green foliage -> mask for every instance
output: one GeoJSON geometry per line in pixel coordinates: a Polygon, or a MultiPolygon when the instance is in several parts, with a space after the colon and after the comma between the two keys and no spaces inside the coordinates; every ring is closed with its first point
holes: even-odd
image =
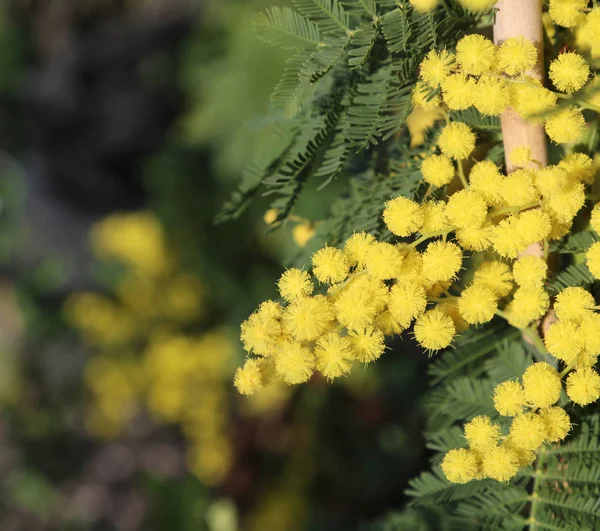
{"type": "MultiPolygon", "coordinates": [[[[277,124],[285,133],[282,140],[252,161],[240,184],[216,219],[222,221],[237,217],[258,194],[273,196],[271,207],[278,210],[278,221],[282,222],[291,214],[307,182],[314,179],[320,191],[335,179],[340,179],[343,184],[331,199],[331,213],[320,226],[319,234],[332,245],[361,228],[387,237],[379,219],[383,203],[391,197],[400,194],[413,197],[420,192],[418,168],[412,163],[407,165],[409,142],[405,122],[412,109],[411,93],[417,79],[419,63],[428,50],[439,42],[449,47],[478,20],[453,3],[443,3],[433,14],[423,15],[415,12],[407,1],[395,2],[391,0],[293,0],[294,9],[286,7],[272,7],[256,16],[254,22],[258,37],[265,43],[294,52],[271,96],[271,115],[263,121],[277,124]]],[[[431,147],[427,141],[423,149],[431,147]]]]}

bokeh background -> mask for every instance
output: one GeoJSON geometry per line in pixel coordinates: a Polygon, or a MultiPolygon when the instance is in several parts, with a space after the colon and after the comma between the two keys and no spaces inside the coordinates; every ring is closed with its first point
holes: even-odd
{"type": "Polygon", "coordinates": [[[277,297],[275,282],[287,264],[308,264],[309,253],[323,244],[314,233],[338,187],[306,191],[289,224],[275,229],[265,203],[257,201],[235,221],[215,225],[214,218],[261,144],[269,141],[265,116],[270,92],[283,70],[286,56],[255,39],[251,15],[273,3],[269,0],[8,0],[0,3],[0,530],[5,531],[237,531],[352,530],[377,528],[385,513],[403,507],[407,481],[427,467],[427,452],[421,436],[427,360],[406,338],[393,344],[379,362],[332,385],[316,378],[302,387],[271,386],[250,399],[235,394],[231,376],[244,357],[239,338],[239,325],[264,298],[277,297]]]}

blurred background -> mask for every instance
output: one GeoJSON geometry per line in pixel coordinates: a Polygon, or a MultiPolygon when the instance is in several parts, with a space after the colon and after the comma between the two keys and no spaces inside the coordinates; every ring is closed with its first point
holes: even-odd
{"type": "Polygon", "coordinates": [[[307,190],[289,225],[270,231],[273,216],[259,200],[237,221],[214,225],[215,215],[241,177],[242,169],[267,139],[265,117],[271,91],[282,72],[286,57],[253,37],[252,14],[272,4],[272,0],[5,0],[0,5],[0,530],[5,531],[165,531],[267,531],[376,529],[379,518],[403,505],[406,481],[428,465],[421,435],[423,418],[420,400],[426,388],[425,360],[407,339],[392,345],[380,361],[332,385],[316,378],[299,388],[275,385],[248,399],[235,394],[231,377],[244,356],[238,337],[240,324],[263,299],[277,297],[274,283],[286,265],[305,262],[309,252],[323,244],[314,233],[337,190],[335,183],[322,191],[307,190]]]}

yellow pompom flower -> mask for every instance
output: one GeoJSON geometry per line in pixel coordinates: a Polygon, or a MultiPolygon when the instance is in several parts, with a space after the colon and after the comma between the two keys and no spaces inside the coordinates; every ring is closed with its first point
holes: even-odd
{"type": "Polygon", "coordinates": [[[357,361],[364,363],[369,363],[379,358],[383,353],[385,349],[384,335],[382,331],[372,326],[369,326],[359,331],[351,331],[347,336],[351,344],[357,361]]]}
{"type": "Polygon", "coordinates": [[[414,328],[414,334],[417,341],[421,346],[427,350],[434,351],[449,347],[455,334],[455,328],[453,320],[443,312],[438,309],[432,309],[419,317],[415,323],[414,328]]]}
{"type": "Polygon", "coordinates": [[[546,263],[542,258],[535,256],[523,256],[516,261],[513,266],[513,274],[516,283],[523,287],[532,286],[542,286],[547,275],[548,267],[546,263]]]}
{"type": "Polygon", "coordinates": [[[514,171],[504,178],[502,183],[501,196],[505,204],[510,207],[524,206],[537,200],[538,196],[534,184],[534,172],[527,169],[519,169],[514,171]]]}
{"type": "Polygon", "coordinates": [[[591,216],[590,223],[594,231],[598,234],[600,234],[600,203],[596,203],[591,213],[591,216]]]}
{"type": "Polygon", "coordinates": [[[437,51],[432,49],[421,63],[420,68],[420,76],[426,84],[433,88],[439,87],[442,82],[450,73],[454,63],[454,56],[445,50],[437,51]]]}
{"type": "Polygon", "coordinates": [[[440,187],[450,183],[455,175],[455,168],[450,158],[444,155],[432,155],[425,158],[421,165],[421,171],[424,181],[436,187],[440,187]]]}
{"type": "Polygon", "coordinates": [[[464,319],[459,312],[458,307],[455,301],[448,301],[437,305],[436,308],[443,312],[451,318],[454,324],[456,332],[460,333],[467,330],[470,325],[464,319]]]}
{"type": "Polygon", "coordinates": [[[292,236],[295,243],[301,248],[305,247],[308,242],[313,238],[316,232],[314,225],[309,221],[299,223],[293,228],[292,232],[292,236]]]}
{"type": "Polygon", "coordinates": [[[596,371],[591,368],[584,367],[578,369],[569,375],[566,382],[566,390],[567,394],[572,401],[578,405],[585,406],[594,402],[600,398],[600,376],[596,371]]]}
{"type": "Polygon", "coordinates": [[[345,280],[349,271],[349,266],[346,257],[342,251],[334,247],[324,247],[313,254],[312,259],[313,273],[319,281],[331,284],[345,280]]]}
{"type": "Polygon", "coordinates": [[[584,348],[583,337],[579,332],[577,325],[573,321],[559,320],[551,325],[545,334],[544,342],[548,351],[552,355],[568,364],[578,356],[584,348]]]}
{"type": "Polygon", "coordinates": [[[485,476],[500,481],[507,481],[513,478],[516,474],[518,470],[518,458],[516,453],[505,446],[501,445],[491,449],[483,456],[483,472],[485,476]]]}
{"type": "Polygon", "coordinates": [[[469,177],[470,185],[470,189],[480,195],[490,205],[498,205],[502,200],[502,194],[503,178],[498,168],[492,161],[485,160],[476,163],[471,170],[469,177]]]}
{"type": "Polygon", "coordinates": [[[278,288],[280,293],[283,298],[290,302],[298,298],[307,296],[311,294],[314,288],[309,274],[308,273],[297,268],[291,268],[284,272],[278,282],[278,288]]]}
{"type": "Polygon", "coordinates": [[[386,202],[383,214],[383,220],[390,231],[397,236],[404,237],[408,236],[416,232],[421,228],[423,221],[423,214],[418,203],[403,196],[400,196],[386,202]]]}
{"type": "Polygon", "coordinates": [[[351,370],[351,365],[354,355],[350,341],[347,337],[340,337],[336,332],[332,332],[318,339],[316,343],[315,353],[317,369],[329,380],[345,375],[351,370]]]}
{"type": "Polygon", "coordinates": [[[592,274],[595,278],[600,279],[600,242],[596,242],[589,247],[586,253],[586,264],[588,268],[592,274]]]}
{"type": "Polygon", "coordinates": [[[475,271],[473,284],[484,286],[493,291],[498,298],[505,297],[512,289],[513,285],[511,272],[509,267],[506,263],[499,261],[486,261],[479,265],[475,271]]]}
{"type": "Polygon", "coordinates": [[[590,49],[592,57],[593,59],[600,57],[600,44],[598,41],[598,36],[600,33],[600,8],[594,7],[587,15],[579,31],[578,38],[582,43],[585,46],[590,49]]]}
{"type": "Polygon", "coordinates": [[[448,156],[455,159],[460,160],[467,158],[475,148],[475,143],[476,139],[475,135],[469,126],[461,122],[451,122],[442,129],[438,139],[438,145],[443,153],[448,156]]]}
{"type": "Polygon", "coordinates": [[[422,285],[423,278],[422,271],[422,255],[415,248],[408,251],[402,251],[401,254],[403,258],[401,266],[399,269],[398,278],[404,281],[413,281],[422,285]]]}
{"type": "Polygon", "coordinates": [[[596,313],[591,313],[583,318],[579,327],[580,333],[583,339],[585,349],[593,355],[600,354],[600,335],[598,332],[600,329],[600,314],[596,313]]]}
{"type": "Polygon", "coordinates": [[[461,228],[456,231],[456,238],[460,245],[462,247],[467,250],[480,252],[486,250],[491,244],[492,229],[494,228],[488,223],[478,227],[461,228]]]}
{"type": "Polygon", "coordinates": [[[511,104],[518,114],[529,121],[536,123],[542,123],[546,114],[557,106],[557,95],[541,85],[541,82],[533,78],[526,78],[527,84],[520,83],[511,85],[512,97],[511,104]]]}
{"type": "Polygon", "coordinates": [[[438,0],[409,0],[410,3],[417,12],[422,13],[426,13],[432,11],[438,5],[438,0]]]}
{"type": "Polygon", "coordinates": [[[571,106],[559,111],[547,119],[545,123],[545,130],[550,139],[557,143],[570,143],[574,142],[579,138],[583,131],[585,126],[585,120],[582,112],[575,107],[571,106]]]}
{"type": "Polygon", "coordinates": [[[398,275],[402,265],[403,257],[399,249],[394,245],[384,242],[377,242],[369,248],[365,258],[365,265],[369,275],[375,279],[382,280],[386,280],[394,278],[398,275]]]}
{"type": "Polygon", "coordinates": [[[458,0],[458,3],[464,7],[474,12],[484,12],[489,10],[495,5],[498,0],[458,0]]]}
{"type": "Polygon", "coordinates": [[[517,75],[533,69],[537,61],[538,53],[534,44],[530,41],[521,36],[517,37],[511,37],[505,40],[500,46],[497,52],[497,63],[502,71],[511,76],[517,75]]]}
{"type": "Polygon", "coordinates": [[[544,423],[546,430],[546,440],[552,443],[564,440],[571,428],[571,424],[570,417],[563,408],[556,406],[540,410],[538,414],[544,423]]]}
{"type": "Polygon", "coordinates": [[[590,71],[589,66],[582,56],[573,52],[564,52],[551,62],[549,70],[549,75],[555,87],[562,92],[571,93],[576,91],[583,87],[588,80],[590,71]]]}
{"type": "Polygon", "coordinates": [[[460,298],[458,300],[458,308],[463,318],[470,324],[482,324],[492,320],[498,307],[497,299],[493,291],[486,287],[480,284],[474,284],[462,291],[460,298]]]}
{"type": "Polygon", "coordinates": [[[334,313],[333,308],[325,296],[321,295],[317,295],[314,297],[307,297],[295,300],[285,309],[283,317],[283,323],[286,330],[295,338],[300,341],[313,341],[323,334],[329,327],[334,319],[334,313]]]}
{"type": "Polygon", "coordinates": [[[336,316],[340,324],[351,330],[360,330],[373,323],[378,310],[376,303],[367,287],[364,283],[356,283],[352,282],[336,299],[334,305],[336,312],[336,316]]]}
{"type": "Polygon", "coordinates": [[[544,196],[551,196],[554,194],[564,191],[569,184],[569,178],[566,170],[557,166],[548,166],[535,172],[535,176],[534,183],[539,192],[544,196]]]}
{"type": "Polygon", "coordinates": [[[448,200],[446,211],[446,215],[451,224],[460,228],[476,228],[481,227],[486,219],[488,207],[483,198],[478,194],[470,190],[460,190],[452,195],[448,200]]]}
{"type": "Polygon", "coordinates": [[[557,296],[554,305],[554,310],[557,316],[561,320],[569,320],[578,324],[594,309],[595,305],[594,297],[582,287],[568,287],[561,291],[557,296]]]}
{"type": "Polygon", "coordinates": [[[588,4],[587,0],[550,0],[549,9],[550,16],[555,24],[569,28],[577,26],[584,18],[584,11],[588,4]]]}
{"type": "Polygon", "coordinates": [[[499,78],[486,76],[482,76],[478,81],[475,87],[472,97],[474,107],[484,115],[493,116],[497,116],[504,112],[511,102],[511,91],[508,84],[503,80],[499,78]]]}
{"type": "Polygon", "coordinates": [[[452,449],[446,453],[441,464],[442,471],[448,480],[453,483],[464,484],[474,479],[478,474],[478,463],[475,454],[466,449],[452,449]]]}
{"type": "Polygon", "coordinates": [[[456,59],[461,68],[466,74],[479,75],[491,71],[495,58],[496,49],[492,41],[478,34],[464,36],[457,44],[456,49],[456,59]]]}
{"type": "Polygon", "coordinates": [[[527,247],[527,243],[522,239],[516,216],[511,216],[499,222],[493,229],[491,237],[492,244],[496,252],[501,256],[507,258],[515,258],[527,247]]]}
{"type": "Polygon", "coordinates": [[[281,319],[283,314],[283,310],[282,306],[278,303],[272,300],[267,300],[260,304],[258,309],[258,313],[271,318],[277,319],[281,319]]]}
{"type": "Polygon", "coordinates": [[[353,234],[345,243],[344,250],[348,264],[352,267],[356,266],[360,269],[366,268],[366,260],[369,251],[376,242],[375,238],[370,234],[363,232],[353,234]]]}
{"type": "Polygon", "coordinates": [[[496,386],[493,394],[494,405],[499,414],[503,416],[515,416],[520,415],[523,411],[527,402],[523,387],[519,382],[513,381],[506,381],[496,386]]]}
{"type": "Polygon", "coordinates": [[[534,407],[545,408],[551,406],[557,402],[560,396],[560,392],[562,387],[560,376],[554,367],[544,362],[538,362],[529,366],[524,373],[522,379],[526,400],[534,407]]]}
{"type": "Polygon", "coordinates": [[[535,451],[546,441],[546,426],[544,422],[538,415],[531,413],[525,413],[515,417],[512,422],[509,434],[512,444],[527,451],[535,451]]]}
{"type": "Polygon", "coordinates": [[[304,383],[310,379],[314,371],[315,365],[315,359],[311,350],[300,343],[291,341],[287,341],[282,343],[275,357],[275,365],[277,373],[284,381],[290,385],[304,383]]]}
{"type": "Polygon", "coordinates": [[[567,155],[559,162],[558,167],[565,170],[567,174],[567,178],[571,180],[584,182],[587,184],[593,184],[596,170],[594,165],[594,161],[588,156],[582,153],[571,153],[567,155]]]}
{"type": "Polygon", "coordinates": [[[479,452],[486,452],[497,445],[501,435],[500,425],[492,423],[491,419],[487,416],[477,416],[465,425],[464,430],[465,436],[470,448],[479,452]]]}
{"type": "Polygon", "coordinates": [[[255,360],[249,359],[245,362],[244,366],[237,369],[234,376],[234,385],[240,394],[251,396],[252,395],[263,388],[261,372],[259,363],[255,360]]]}
{"type": "Polygon", "coordinates": [[[421,232],[426,233],[438,232],[448,226],[448,221],[446,215],[446,204],[442,201],[427,201],[420,206],[424,216],[423,226],[422,227],[421,232]]]}
{"type": "Polygon", "coordinates": [[[518,328],[523,328],[532,322],[543,317],[549,308],[550,302],[549,296],[544,289],[533,287],[520,287],[515,293],[512,301],[505,309],[510,324],[518,328]]]}
{"type": "Polygon", "coordinates": [[[419,107],[426,111],[431,111],[437,108],[441,102],[441,97],[437,94],[433,94],[430,88],[425,85],[424,83],[419,81],[416,84],[412,94],[412,102],[414,106],[419,107]]]}
{"type": "Polygon", "coordinates": [[[375,320],[375,326],[383,332],[385,336],[391,336],[402,333],[404,329],[398,320],[394,318],[390,311],[384,311],[377,316],[375,320]]]}
{"type": "Polygon", "coordinates": [[[255,312],[246,320],[241,324],[241,339],[245,350],[259,355],[266,356],[272,355],[276,347],[281,334],[281,324],[278,319],[263,309],[255,312]]]}
{"type": "Polygon", "coordinates": [[[477,85],[473,79],[462,73],[455,74],[451,74],[444,79],[441,85],[444,103],[452,110],[464,110],[474,104],[474,93],[477,85]]]}
{"type": "Polygon", "coordinates": [[[531,148],[524,146],[518,146],[511,150],[509,158],[512,164],[516,166],[525,166],[531,162],[532,162],[532,157],[531,148]]]}
{"type": "Polygon", "coordinates": [[[423,275],[428,281],[432,283],[451,280],[456,276],[462,265],[462,251],[457,245],[451,242],[446,242],[439,240],[429,244],[426,250],[423,254],[423,275]]]}
{"type": "Polygon", "coordinates": [[[422,314],[425,310],[427,302],[427,297],[424,288],[415,282],[406,281],[396,283],[391,289],[389,298],[388,307],[391,316],[404,327],[408,327],[412,320],[422,314]]]}
{"type": "Polygon", "coordinates": [[[530,450],[526,450],[517,446],[510,436],[506,436],[503,446],[514,453],[517,458],[517,464],[518,468],[523,468],[532,465],[536,458],[536,452],[530,450]]]}
{"type": "Polygon", "coordinates": [[[520,233],[520,239],[528,245],[541,241],[548,237],[552,228],[550,216],[546,213],[537,209],[522,212],[516,215],[516,226],[520,233]]]}
{"type": "Polygon", "coordinates": [[[562,191],[552,194],[546,202],[545,208],[550,211],[553,217],[558,221],[562,223],[570,223],[578,212],[583,206],[585,202],[585,187],[583,183],[575,183],[562,191]]]}

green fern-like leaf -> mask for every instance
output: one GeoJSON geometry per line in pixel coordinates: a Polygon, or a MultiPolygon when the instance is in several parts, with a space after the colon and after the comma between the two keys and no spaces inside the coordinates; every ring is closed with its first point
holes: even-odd
{"type": "Polygon", "coordinates": [[[452,111],[450,114],[450,118],[455,121],[463,122],[475,129],[481,130],[498,131],[501,129],[500,120],[498,116],[483,116],[478,110],[473,107],[468,107],[470,108],[460,111],[452,111]]]}
{"type": "Polygon", "coordinates": [[[512,328],[512,334],[508,337],[504,338],[497,348],[497,354],[485,361],[484,368],[486,372],[494,382],[499,383],[509,380],[515,380],[521,377],[525,370],[532,363],[532,357],[526,350],[520,337],[521,331],[512,328]]]}
{"type": "Polygon", "coordinates": [[[300,13],[316,23],[323,34],[339,32],[345,33],[349,28],[350,21],[349,16],[337,0],[293,0],[293,4],[300,13]]]}
{"type": "Polygon", "coordinates": [[[405,9],[395,9],[382,17],[382,28],[388,47],[391,52],[402,52],[406,51],[409,40],[411,36],[411,30],[408,17],[405,9]]]}
{"type": "Polygon", "coordinates": [[[277,7],[276,6],[267,9],[264,13],[260,13],[255,15],[253,23],[257,31],[257,36],[264,42],[271,45],[275,45],[285,49],[314,48],[323,45],[318,25],[303,16],[297,12],[287,7],[277,7]]]}
{"type": "Polygon", "coordinates": [[[378,6],[376,0],[347,0],[344,4],[347,8],[349,13],[355,15],[366,15],[374,19],[377,17],[378,6]]]}
{"type": "Polygon", "coordinates": [[[579,264],[573,264],[569,266],[563,271],[557,274],[555,278],[550,283],[548,287],[551,293],[556,293],[568,287],[579,286],[587,287],[594,282],[594,278],[586,264],[583,263],[579,264]]]}
{"type": "Polygon", "coordinates": [[[379,30],[378,26],[368,22],[359,27],[353,34],[351,40],[351,46],[348,52],[348,62],[351,68],[354,69],[362,67],[366,62],[374,46],[379,30]]]}
{"type": "Polygon", "coordinates": [[[560,242],[552,246],[552,251],[564,254],[576,254],[584,252],[593,244],[600,241],[600,239],[596,233],[591,231],[583,231],[575,233],[569,235],[564,242],[560,242]]]}

